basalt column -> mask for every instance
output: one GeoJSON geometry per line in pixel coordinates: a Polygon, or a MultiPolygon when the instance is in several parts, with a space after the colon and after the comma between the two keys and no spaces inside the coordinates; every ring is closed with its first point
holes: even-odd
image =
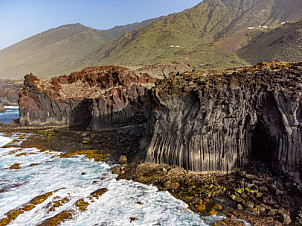
{"type": "Polygon", "coordinates": [[[149,121],[152,129],[147,131],[147,135],[142,144],[147,150],[146,161],[161,163],[167,163],[180,166],[190,170],[200,171],[230,171],[237,167],[243,167],[255,159],[268,163],[271,167],[277,170],[299,172],[302,167],[302,135],[301,131],[302,119],[302,85],[301,80],[302,70],[301,63],[287,64],[275,62],[269,64],[261,64],[233,72],[218,72],[206,74],[202,72],[182,74],[173,76],[158,83],[155,94],[157,104],[154,108],[153,115],[149,121]]]}
{"type": "Polygon", "coordinates": [[[188,94],[177,96],[172,95],[164,98],[159,97],[162,108],[161,112],[155,114],[156,121],[154,125],[154,132],[148,150],[147,161],[162,163],[168,163],[174,165],[178,165],[190,170],[199,171],[229,171],[236,167],[242,166],[248,163],[251,147],[251,135],[250,131],[251,125],[256,122],[256,114],[249,106],[246,100],[250,98],[250,94],[239,90],[224,89],[207,91],[198,88],[188,94]]]}

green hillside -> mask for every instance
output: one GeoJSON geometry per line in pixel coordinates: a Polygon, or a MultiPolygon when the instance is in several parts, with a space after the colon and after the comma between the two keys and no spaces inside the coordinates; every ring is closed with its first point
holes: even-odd
{"type": "Polygon", "coordinates": [[[296,21],[266,32],[263,32],[251,39],[247,45],[239,51],[238,55],[243,59],[247,61],[251,64],[255,64],[256,62],[277,60],[284,61],[289,61],[293,62],[302,60],[302,19],[296,21]]]}
{"type": "MultiPolygon", "coordinates": [[[[249,33],[248,27],[268,26],[270,28],[278,25],[283,21],[302,17],[302,0],[296,0],[205,0],[196,6],[180,13],[170,15],[132,32],[126,33],[119,38],[105,45],[101,48],[82,60],[87,64],[121,64],[125,65],[152,64],[176,61],[193,65],[200,68],[220,68],[232,66],[250,65],[248,59],[242,58],[236,53],[244,46],[259,33],[249,33]]],[[[265,28],[261,28],[259,32],[264,32],[265,28]]]]}
{"type": "Polygon", "coordinates": [[[41,77],[62,74],[67,74],[76,70],[82,69],[85,65],[76,63],[85,56],[99,48],[107,42],[119,37],[126,32],[132,31],[142,26],[148,25],[157,19],[150,19],[140,23],[136,23],[123,26],[118,26],[108,30],[101,30],[95,29],[79,24],[73,24],[61,26],[38,34],[0,51],[0,78],[8,78],[21,79],[26,74],[31,72],[41,77]]]}
{"type": "Polygon", "coordinates": [[[40,77],[50,76],[62,74],[68,74],[88,66],[116,64],[134,66],[176,62],[187,64],[200,69],[222,69],[228,67],[246,66],[261,61],[268,61],[276,59],[290,61],[301,60],[301,22],[296,20],[302,17],[302,0],[205,0],[193,8],[163,17],[129,25],[119,26],[105,31],[86,27],[80,24],[66,25],[41,33],[0,51],[0,77],[20,79],[26,74],[31,72],[40,77]],[[284,21],[295,21],[289,26],[283,27],[280,23],[284,21]]]}

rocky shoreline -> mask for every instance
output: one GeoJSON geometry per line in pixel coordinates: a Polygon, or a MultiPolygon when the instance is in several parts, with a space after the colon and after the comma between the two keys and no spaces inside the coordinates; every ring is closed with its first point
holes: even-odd
{"type": "Polygon", "coordinates": [[[301,138],[302,134],[302,62],[290,63],[273,61],[269,63],[264,62],[251,67],[232,69],[221,71],[195,71],[180,73],[172,71],[167,78],[161,79],[153,77],[145,71],[132,70],[119,66],[90,67],[66,76],[61,76],[47,80],[39,79],[31,74],[25,76],[24,87],[20,93],[19,103],[20,107],[20,125],[33,127],[54,126],[75,126],[87,130],[99,131],[131,126],[144,125],[143,136],[140,143],[140,149],[147,162],[163,163],[179,166],[191,171],[211,171],[230,172],[236,168],[246,167],[255,157],[270,164],[275,170],[286,173],[292,172],[299,173],[302,166],[301,138]]]}
{"type": "Polygon", "coordinates": [[[179,199],[187,203],[190,209],[202,215],[223,214],[227,219],[216,225],[243,225],[243,223],[233,219],[242,219],[254,225],[301,225],[302,221],[302,203],[301,180],[294,175],[285,175],[279,176],[275,175],[265,166],[261,162],[257,162],[250,165],[247,169],[243,170],[236,169],[234,172],[224,175],[217,173],[194,172],[185,170],[181,168],[164,164],[145,163],[122,165],[120,169],[114,169],[113,172],[119,174],[119,179],[131,179],[138,182],[155,185],[161,190],[166,190],[179,199]]]}
{"type": "Polygon", "coordinates": [[[226,216],[226,221],[219,222],[218,225],[239,225],[244,224],[236,219],[242,219],[254,225],[302,225],[301,139],[302,129],[302,63],[271,62],[258,64],[253,67],[218,71],[173,73],[174,69],[165,79],[152,77],[149,70],[156,71],[158,67],[140,71],[117,66],[91,67],[78,72],[48,80],[41,80],[31,74],[25,76],[24,87],[20,93],[20,120],[3,126],[1,130],[7,132],[22,131],[33,134],[20,147],[34,147],[77,154],[84,150],[93,150],[108,161],[122,164],[112,168],[112,172],[118,175],[118,179],[126,179],[157,186],[159,190],[169,191],[173,196],[186,202],[190,209],[202,215],[220,214],[226,216]]]}
{"type": "Polygon", "coordinates": [[[262,162],[254,162],[244,169],[237,169],[227,174],[208,172],[194,172],[175,166],[171,166],[166,164],[144,163],[139,155],[139,146],[140,132],[141,128],[138,126],[135,128],[125,128],[118,130],[109,130],[100,132],[92,131],[82,131],[72,130],[68,128],[59,128],[37,129],[3,128],[0,130],[8,135],[15,132],[22,132],[32,134],[29,138],[20,145],[24,148],[29,147],[36,147],[42,150],[52,150],[63,151],[69,153],[76,153],[82,150],[96,150],[108,161],[121,164],[112,168],[112,172],[119,175],[117,179],[124,179],[131,180],[146,184],[152,184],[162,191],[168,191],[175,197],[187,203],[192,211],[196,212],[202,216],[208,215],[219,214],[225,216],[225,220],[214,225],[245,225],[242,221],[236,219],[241,219],[254,225],[300,225],[302,221],[302,186],[301,181],[295,174],[283,175],[277,174],[273,172],[262,162]]]}

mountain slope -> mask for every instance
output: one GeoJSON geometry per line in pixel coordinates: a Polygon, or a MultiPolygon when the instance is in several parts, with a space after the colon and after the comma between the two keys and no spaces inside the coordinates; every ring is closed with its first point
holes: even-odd
{"type": "Polygon", "coordinates": [[[132,31],[142,26],[147,25],[156,20],[156,18],[141,22],[122,26],[118,26],[108,30],[98,30],[79,24],[73,24],[61,26],[38,34],[16,44],[0,51],[0,78],[11,78],[18,79],[23,78],[24,75],[30,72],[34,73],[41,77],[60,74],[66,74],[76,70],[82,69],[86,65],[76,64],[76,62],[84,56],[99,48],[107,42],[119,37],[126,32],[132,31]]]}
{"type": "Polygon", "coordinates": [[[31,72],[41,77],[70,73],[88,66],[116,64],[125,65],[146,65],[173,62],[189,64],[195,67],[205,69],[221,69],[227,67],[233,67],[250,65],[262,60],[267,61],[275,59],[286,60],[300,59],[301,51],[298,44],[293,48],[287,43],[299,43],[299,35],[294,35],[300,25],[294,26],[289,32],[293,34],[293,40],[289,42],[279,42],[277,48],[273,48],[277,45],[268,46],[266,42],[272,42],[282,36],[283,27],[279,28],[280,22],[302,18],[302,0],[205,0],[193,8],[164,17],[152,19],[139,23],[116,27],[105,31],[86,27],[80,24],[67,25],[41,33],[5,49],[0,51],[0,77],[20,79],[26,74],[31,72]],[[248,31],[247,27],[257,27],[248,31]],[[269,31],[264,27],[258,28],[258,26],[267,26],[269,31]],[[265,48],[271,49],[266,53],[265,48]]]}
{"type": "Polygon", "coordinates": [[[80,24],[74,24],[70,25],[65,25],[58,28],[52,29],[29,38],[3,50],[0,53],[0,72],[1,78],[8,78],[12,76],[15,78],[22,78],[26,73],[35,71],[38,75],[43,76],[49,74],[62,72],[66,69],[68,71],[73,65],[73,60],[83,54],[86,54],[93,49],[101,46],[105,42],[100,35],[98,30],[86,27],[80,24]]]}
{"type": "Polygon", "coordinates": [[[297,61],[301,61],[302,57],[302,19],[298,20],[298,21],[281,26],[273,30],[261,33],[250,41],[248,45],[247,45],[239,51],[239,56],[247,61],[252,64],[256,62],[277,60],[284,61],[290,61],[294,62],[297,61]]]}
{"type": "Polygon", "coordinates": [[[120,26],[116,26],[108,30],[102,30],[101,33],[102,37],[107,41],[110,41],[115,39],[119,37],[124,34],[124,33],[133,31],[141,27],[146,26],[157,20],[161,18],[161,17],[157,18],[154,18],[143,21],[125,25],[120,26]]]}
{"type": "Polygon", "coordinates": [[[118,39],[106,44],[102,48],[82,60],[89,64],[149,64],[175,61],[192,64],[198,67],[202,67],[206,65],[211,68],[216,68],[230,66],[240,66],[250,64],[244,59],[240,59],[236,53],[241,48],[252,38],[247,35],[248,32],[247,27],[254,26],[275,26],[283,21],[302,17],[302,0],[296,0],[205,0],[196,6],[180,13],[170,15],[141,28],[130,33],[126,33],[118,39]],[[225,42],[229,43],[233,43],[232,49],[225,46],[225,42]]]}

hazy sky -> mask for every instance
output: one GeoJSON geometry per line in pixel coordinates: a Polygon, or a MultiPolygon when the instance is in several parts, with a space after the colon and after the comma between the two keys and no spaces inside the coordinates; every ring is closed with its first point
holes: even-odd
{"type": "Polygon", "coordinates": [[[139,22],[147,19],[170,14],[175,12],[179,12],[185,9],[190,8],[203,0],[0,0],[0,50],[38,33],[66,24],[76,23],[80,23],[84,25],[99,29],[108,29],[118,25],[123,25],[135,22],[139,22]]]}

